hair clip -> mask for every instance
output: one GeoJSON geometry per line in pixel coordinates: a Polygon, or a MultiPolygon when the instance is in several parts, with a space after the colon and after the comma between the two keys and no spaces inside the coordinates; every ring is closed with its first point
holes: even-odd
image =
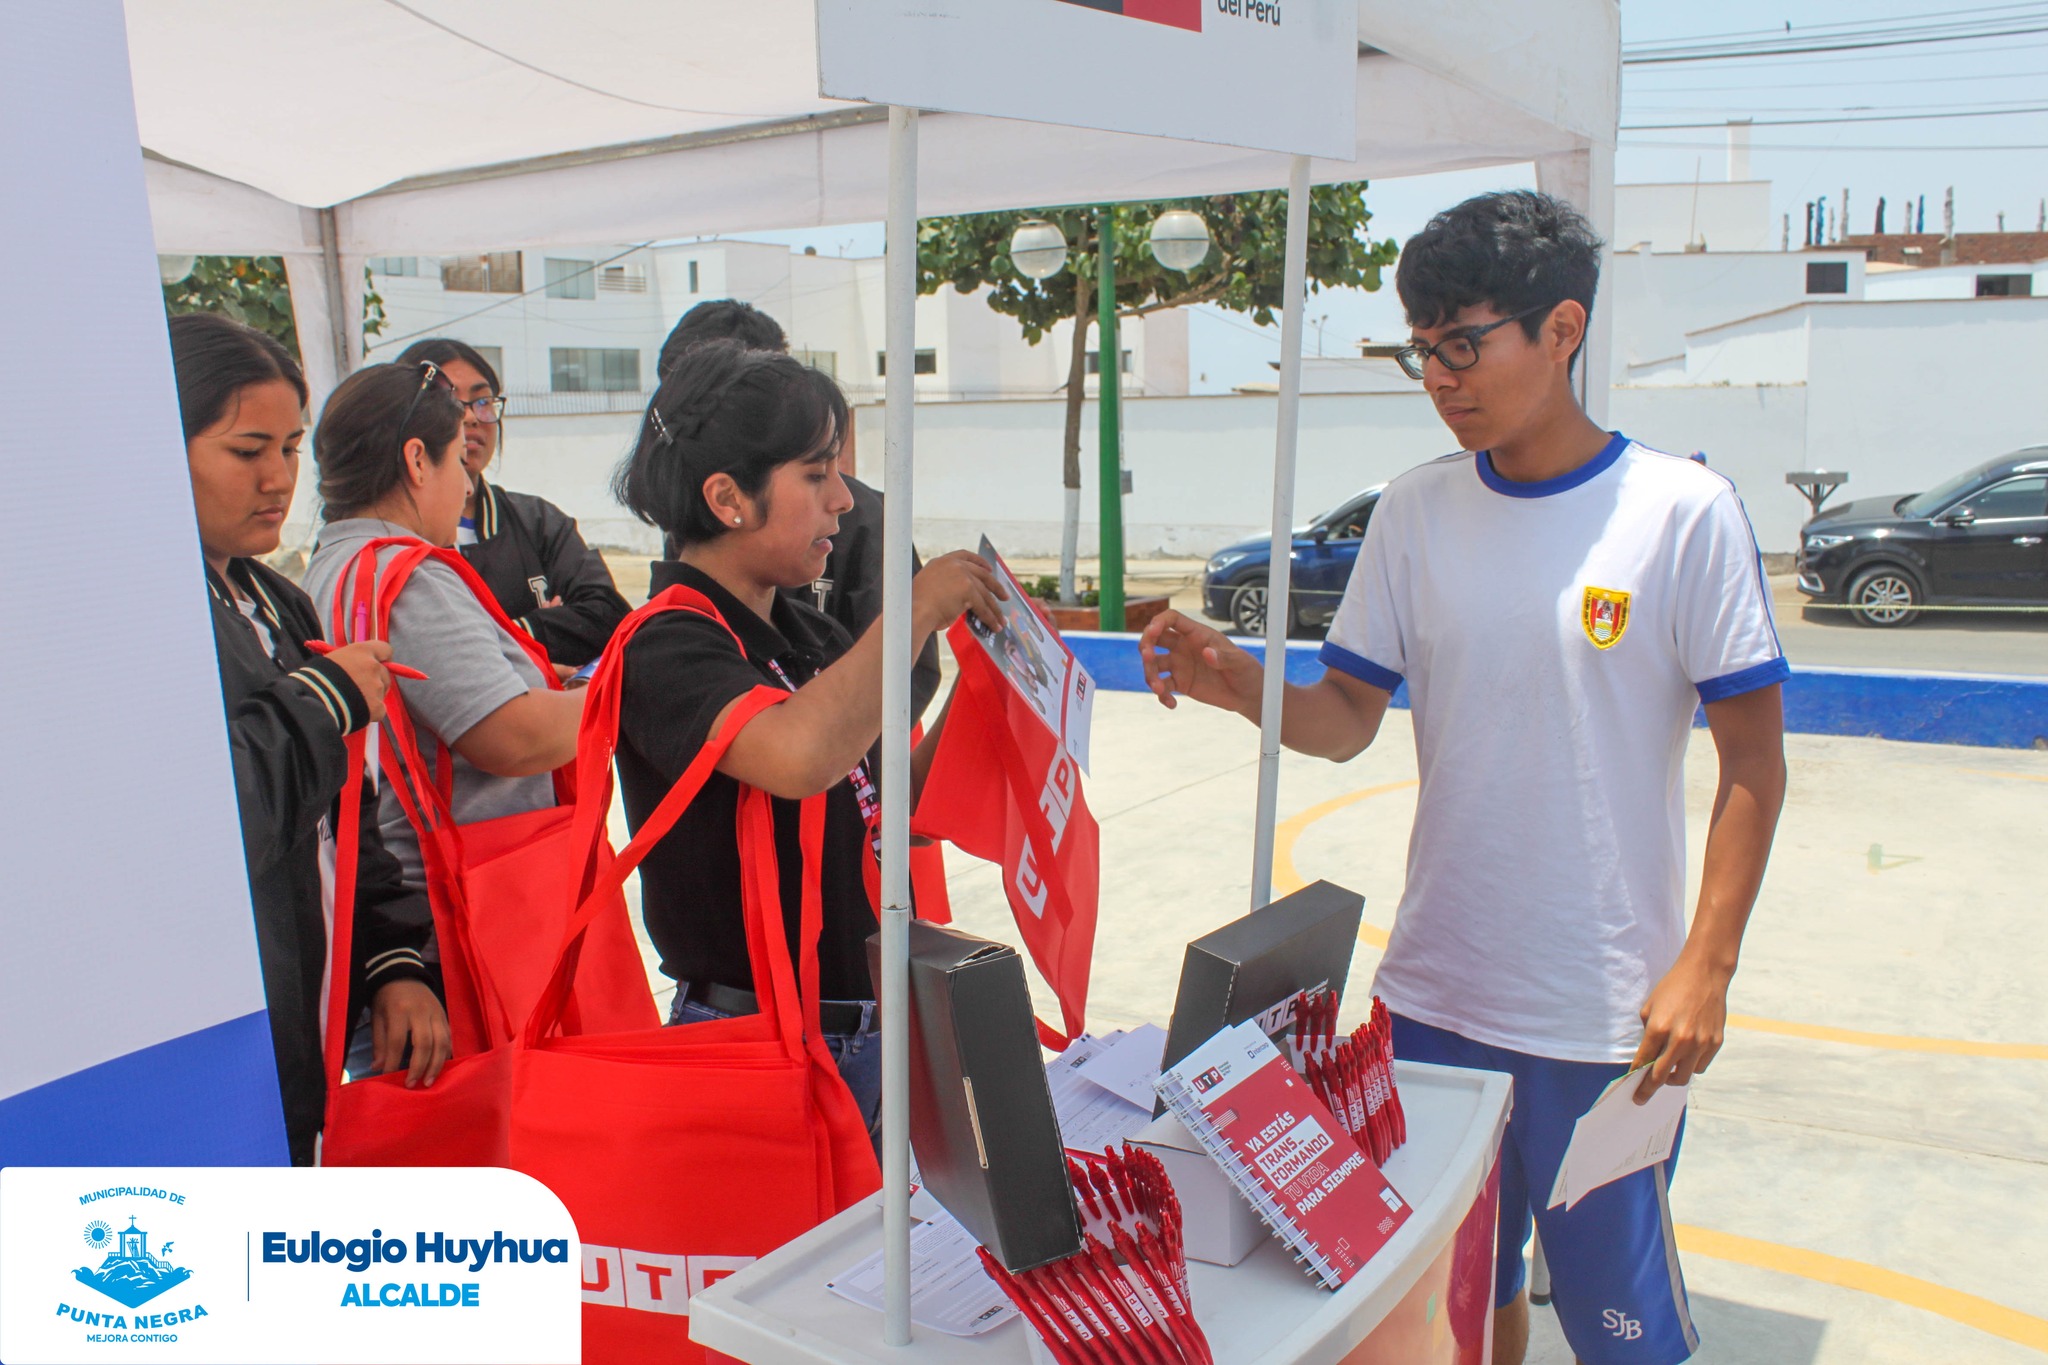
{"type": "Polygon", "coordinates": [[[658,434],[657,443],[664,446],[672,444],[674,437],[657,407],[650,405],[648,415],[658,434]]]}

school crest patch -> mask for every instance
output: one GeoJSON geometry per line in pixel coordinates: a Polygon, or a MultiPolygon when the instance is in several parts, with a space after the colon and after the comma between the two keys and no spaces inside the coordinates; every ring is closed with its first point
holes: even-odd
{"type": "Polygon", "coordinates": [[[1627,592],[1589,586],[1584,589],[1582,604],[1582,625],[1589,640],[1599,649],[1609,649],[1621,639],[1628,625],[1631,595],[1627,592]]]}

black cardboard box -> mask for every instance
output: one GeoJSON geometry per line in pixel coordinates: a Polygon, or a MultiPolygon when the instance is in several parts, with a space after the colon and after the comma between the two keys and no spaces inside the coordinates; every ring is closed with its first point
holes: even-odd
{"type": "Polygon", "coordinates": [[[1325,881],[1319,881],[1189,943],[1161,1067],[1172,1066],[1224,1028],[1255,1019],[1276,1042],[1293,1024],[1292,1000],[1302,991],[1329,988],[1342,996],[1362,918],[1363,896],[1325,881]]]}
{"type": "MultiPolygon", "coordinates": [[[[1081,1249],[1080,1224],[1046,1078],[1021,957],[1013,948],[945,927],[914,920],[910,926],[910,1124],[912,1145],[924,1183],[943,1206],[1013,1273],[1076,1253],[1081,1249]]],[[[869,959],[877,983],[881,980],[879,933],[869,939],[869,959]]]]}

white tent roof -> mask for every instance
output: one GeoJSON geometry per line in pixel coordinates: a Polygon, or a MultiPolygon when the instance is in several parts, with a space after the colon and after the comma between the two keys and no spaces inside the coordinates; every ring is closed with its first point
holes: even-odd
{"type": "MultiPolygon", "coordinates": [[[[127,0],[140,141],[147,152],[156,237],[163,252],[319,252],[322,208],[334,208],[332,245],[343,256],[451,252],[871,221],[883,216],[883,110],[818,97],[813,0],[613,0],[571,8],[546,0],[197,0],[127,0]]],[[[1463,0],[1456,6],[1416,6],[1409,0],[1359,0],[1358,158],[1315,163],[1317,181],[1374,178],[1558,156],[1612,143],[1618,87],[1618,9],[1613,0],[1463,0]]],[[[919,193],[924,213],[1268,188],[1285,183],[1286,157],[1225,147],[940,113],[923,122],[919,193]]]]}

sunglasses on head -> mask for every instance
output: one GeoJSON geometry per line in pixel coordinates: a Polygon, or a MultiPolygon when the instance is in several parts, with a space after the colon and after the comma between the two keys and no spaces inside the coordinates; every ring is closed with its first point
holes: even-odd
{"type": "Polygon", "coordinates": [[[452,393],[453,384],[432,361],[419,361],[416,365],[420,375],[420,383],[406,409],[397,428],[398,442],[402,450],[405,440],[405,433],[422,397],[430,388],[439,387],[452,393]]]}

